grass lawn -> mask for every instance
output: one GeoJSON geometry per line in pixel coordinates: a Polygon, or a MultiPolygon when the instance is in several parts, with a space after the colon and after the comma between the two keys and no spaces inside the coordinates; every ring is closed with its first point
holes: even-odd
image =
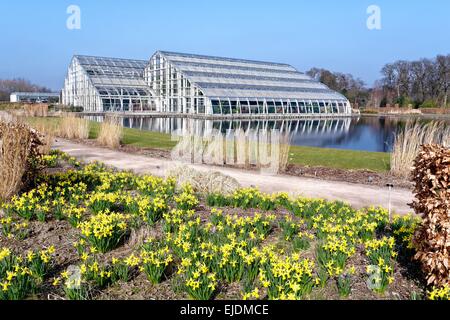
{"type": "Polygon", "coordinates": [[[342,169],[366,169],[378,172],[385,172],[389,170],[390,166],[390,153],[372,152],[321,148],[313,147],[291,146],[290,151],[290,163],[295,164],[309,166],[317,166],[342,169]]]}
{"type": "MultiPolygon", "coordinates": [[[[290,163],[292,164],[308,166],[312,167],[316,166],[343,169],[366,169],[378,172],[385,172],[389,170],[390,162],[390,153],[358,151],[333,149],[310,147],[292,146],[290,149],[290,163]]],[[[124,130],[123,143],[137,147],[152,148],[166,150],[172,149],[178,142],[171,139],[171,135],[161,133],[125,128],[124,130]]],[[[26,118],[30,124],[43,123],[50,126],[57,126],[60,118],[26,118]]],[[[90,128],[90,139],[96,139],[101,124],[92,121],[90,128]]]]}
{"type": "MultiPolygon", "coordinates": [[[[160,133],[148,131],[143,131],[136,129],[124,128],[124,134],[122,142],[127,145],[131,145],[136,147],[147,148],[152,148],[166,150],[171,150],[177,143],[177,141],[172,141],[171,136],[167,134],[160,133]]],[[[26,118],[26,121],[31,125],[39,123],[40,124],[45,124],[46,126],[57,127],[59,122],[60,122],[60,118],[50,118],[26,118]]],[[[94,121],[90,121],[90,128],[89,139],[96,139],[100,128],[100,123],[94,121]]]]}
{"type": "MultiPolygon", "coordinates": [[[[172,141],[171,136],[172,135],[155,132],[147,131],[143,131],[136,129],[124,128],[124,132],[122,142],[123,144],[137,147],[146,148],[152,148],[166,150],[170,150],[177,145],[177,141],[172,141]]],[[[91,122],[89,139],[93,139],[97,138],[100,127],[100,124],[96,122],[91,122]]]]}

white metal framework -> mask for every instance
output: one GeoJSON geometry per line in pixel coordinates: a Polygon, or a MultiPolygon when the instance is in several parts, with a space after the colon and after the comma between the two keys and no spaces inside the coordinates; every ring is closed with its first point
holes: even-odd
{"type": "Polygon", "coordinates": [[[171,113],[184,113],[214,115],[253,114],[351,114],[351,107],[349,101],[342,95],[330,89],[325,85],[298,71],[290,65],[284,64],[186,54],[158,51],[152,57],[149,64],[145,70],[145,80],[155,94],[159,111],[171,113]]]}
{"type": "Polygon", "coordinates": [[[164,113],[226,116],[239,115],[344,115],[351,114],[350,102],[342,95],[330,89],[325,85],[298,71],[292,66],[285,64],[197,55],[158,51],[151,58],[149,64],[144,61],[80,56],[75,56],[70,66],[62,96],[63,103],[83,107],[85,111],[97,112],[118,111],[156,111],[164,113]]]}
{"type": "Polygon", "coordinates": [[[151,94],[149,88],[144,81],[143,74],[147,61],[84,56],[74,56],[69,68],[62,93],[62,100],[63,104],[83,107],[84,111],[91,112],[126,111],[147,111],[156,110],[154,105],[151,102],[151,94]]]}

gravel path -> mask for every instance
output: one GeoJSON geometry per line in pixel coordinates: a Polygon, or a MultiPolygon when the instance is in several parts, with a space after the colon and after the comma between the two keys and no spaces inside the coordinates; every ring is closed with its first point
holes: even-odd
{"type": "MultiPolygon", "coordinates": [[[[382,206],[387,208],[389,204],[389,193],[387,188],[341,182],[327,181],[315,179],[280,175],[270,175],[252,171],[214,166],[200,165],[188,165],[193,168],[204,171],[213,169],[238,180],[243,187],[257,186],[261,191],[269,193],[283,191],[295,195],[300,195],[312,198],[322,198],[330,200],[341,200],[349,203],[355,207],[360,208],[370,206],[382,206]]],[[[157,159],[141,155],[129,154],[113,150],[80,144],[58,139],[54,147],[86,162],[99,161],[122,170],[131,170],[137,173],[145,173],[164,177],[166,171],[182,164],[179,162],[171,160],[157,159]]],[[[394,189],[391,193],[391,207],[396,213],[403,214],[412,212],[407,203],[412,203],[413,195],[411,191],[404,189],[394,189]]]]}

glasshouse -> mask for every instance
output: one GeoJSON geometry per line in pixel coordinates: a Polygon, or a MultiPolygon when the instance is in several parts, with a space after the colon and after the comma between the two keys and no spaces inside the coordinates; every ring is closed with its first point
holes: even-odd
{"type": "Polygon", "coordinates": [[[112,111],[135,112],[158,112],[170,114],[220,115],[304,115],[308,114],[327,115],[347,115],[352,113],[349,101],[342,95],[330,89],[325,85],[298,71],[292,66],[285,64],[159,51],[151,57],[150,62],[133,60],[78,56],[74,57],[69,69],[62,95],[64,104],[84,107],[85,112],[105,112],[112,111]]]}
{"type": "Polygon", "coordinates": [[[70,65],[62,92],[62,103],[71,106],[83,107],[85,112],[131,111],[150,111],[155,109],[153,105],[149,88],[144,80],[144,71],[148,61],[84,56],[74,56],[70,65]]]}

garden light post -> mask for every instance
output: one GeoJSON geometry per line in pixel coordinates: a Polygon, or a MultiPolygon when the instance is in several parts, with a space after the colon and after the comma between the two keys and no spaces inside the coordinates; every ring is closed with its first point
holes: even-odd
{"type": "Polygon", "coordinates": [[[389,217],[389,221],[390,225],[392,223],[391,202],[391,192],[394,186],[393,184],[389,184],[385,185],[389,188],[388,195],[388,207],[389,217]]]}

